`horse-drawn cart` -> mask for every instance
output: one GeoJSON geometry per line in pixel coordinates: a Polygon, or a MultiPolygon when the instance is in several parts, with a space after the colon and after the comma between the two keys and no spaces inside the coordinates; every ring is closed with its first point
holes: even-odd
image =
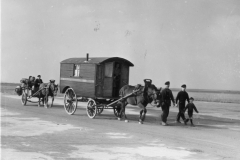
{"type": "Polygon", "coordinates": [[[46,109],[48,106],[48,97],[50,96],[52,97],[52,101],[51,106],[53,105],[54,97],[55,96],[56,96],[58,89],[58,85],[55,84],[55,80],[50,80],[48,84],[40,84],[40,86],[35,88],[32,91],[32,87],[29,86],[32,86],[28,84],[32,83],[26,78],[24,78],[20,81],[21,85],[22,86],[18,86],[15,88],[15,92],[20,96],[21,96],[21,102],[24,107],[27,103],[28,102],[34,103],[38,103],[38,106],[40,106],[42,102],[46,109]],[[34,98],[38,98],[38,101],[34,101],[30,100],[34,97],[34,98]],[[32,92],[31,96],[30,93],[30,92],[32,92]]]}
{"type": "Polygon", "coordinates": [[[87,54],[87,58],[72,58],[61,61],[60,78],[60,89],[61,93],[64,93],[64,107],[66,112],[71,115],[75,113],[79,101],[87,101],[86,111],[89,118],[93,118],[97,115],[102,113],[104,109],[112,109],[115,115],[118,116],[120,109],[119,105],[117,102],[126,97],[131,95],[138,91],[137,90],[130,94],[124,97],[119,97],[119,89],[125,85],[127,85],[129,81],[129,67],[134,65],[129,61],[125,59],[117,57],[104,58],[102,57],[93,57],[89,58],[87,54]]]}
{"type": "Polygon", "coordinates": [[[23,106],[24,104],[24,107],[27,103],[28,102],[35,103],[39,103],[39,104],[44,101],[43,100],[42,98],[37,101],[32,101],[31,98],[34,97],[36,96],[34,95],[36,95],[44,89],[46,88],[43,88],[34,93],[32,96],[28,96],[29,94],[28,95],[29,91],[29,88],[24,88],[26,87],[22,88],[23,92],[22,90],[22,94],[21,97],[22,95],[21,100],[23,106]]]}

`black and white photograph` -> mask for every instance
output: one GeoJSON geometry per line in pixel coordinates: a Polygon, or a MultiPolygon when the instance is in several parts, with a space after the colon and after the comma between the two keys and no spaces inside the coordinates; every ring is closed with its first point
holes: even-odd
{"type": "Polygon", "coordinates": [[[1,146],[0,155],[2,160],[240,160],[240,4],[240,0],[1,0],[1,61],[0,84],[1,146]]]}

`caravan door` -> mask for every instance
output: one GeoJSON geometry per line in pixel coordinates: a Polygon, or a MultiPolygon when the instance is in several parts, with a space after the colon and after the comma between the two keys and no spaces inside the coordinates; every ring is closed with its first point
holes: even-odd
{"type": "Polygon", "coordinates": [[[127,64],[123,63],[122,62],[121,73],[121,79],[120,88],[124,86],[124,85],[128,85],[129,83],[129,66],[127,64]]]}
{"type": "Polygon", "coordinates": [[[104,78],[103,93],[103,97],[112,97],[113,87],[113,76],[114,66],[114,62],[108,62],[110,63],[105,63],[104,74],[104,78]]]}
{"type": "Polygon", "coordinates": [[[95,93],[97,97],[101,97],[103,96],[103,92],[104,78],[103,74],[104,72],[104,65],[97,65],[96,71],[97,69],[96,76],[96,80],[95,93]]]}

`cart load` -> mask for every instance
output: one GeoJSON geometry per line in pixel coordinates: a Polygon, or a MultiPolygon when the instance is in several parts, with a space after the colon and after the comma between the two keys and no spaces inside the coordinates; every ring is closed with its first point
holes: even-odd
{"type": "Polygon", "coordinates": [[[21,96],[23,92],[23,91],[28,85],[29,81],[30,80],[26,78],[22,78],[20,81],[21,84],[18,86],[16,86],[15,91],[18,96],[21,96]]]}
{"type": "Polygon", "coordinates": [[[18,96],[21,96],[23,91],[21,86],[17,86],[15,89],[15,93],[16,92],[18,96]]]}

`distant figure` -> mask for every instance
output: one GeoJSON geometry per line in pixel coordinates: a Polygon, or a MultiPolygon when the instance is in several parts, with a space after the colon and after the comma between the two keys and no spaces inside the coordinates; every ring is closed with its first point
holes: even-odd
{"type": "Polygon", "coordinates": [[[34,75],[30,81],[32,86],[32,90],[34,90],[35,79],[34,75]]]}
{"type": "Polygon", "coordinates": [[[171,100],[172,100],[174,107],[175,105],[175,103],[172,92],[169,88],[170,87],[170,83],[168,80],[165,84],[165,88],[162,91],[162,102],[161,100],[162,105],[160,106],[162,106],[162,110],[163,112],[161,116],[162,121],[162,125],[165,126],[167,125],[167,118],[169,114],[169,108],[171,105],[171,100]]]}
{"type": "Polygon", "coordinates": [[[39,87],[43,82],[41,78],[41,75],[38,75],[36,80],[34,82],[34,93],[39,90],[39,87]]]}
{"type": "Polygon", "coordinates": [[[179,110],[178,114],[176,118],[176,122],[178,123],[182,123],[180,121],[180,116],[183,120],[184,122],[186,119],[184,115],[185,104],[186,100],[187,100],[189,104],[189,97],[187,92],[186,91],[186,86],[184,83],[181,87],[181,91],[179,92],[178,93],[176,99],[176,104],[178,104],[179,110]],[[179,100],[179,104],[178,102],[179,100]]]}
{"type": "Polygon", "coordinates": [[[30,81],[32,77],[33,76],[29,76],[29,79],[28,80],[30,81]]]}
{"type": "Polygon", "coordinates": [[[44,83],[43,82],[41,78],[41,75],[38,75],[36,80],[35,81],[34,86],[37,88],[39,88],[40,84],[44,83]]]}
{"type": "Polygon", "coordinates": [[[28,88],[29,92],[28,94],[30,98],[32,95],[32,91],[34,87],[34,85],[35,77],[31,76],[29,76],[28,86],[29,90],[28,88]]]}
{"type": "Polygon", "coordinates": [[[189,118],[187,120],[186,118],[185,124],[185,126],[190,119],[191,125],[192,126],[194,127],[193,120],[192,115],[193,117],[193,110],[194,110],[198,113],[199,113],[196,107],[193,102],[194,101],[194,97],[193,99],[191,96],[190,101],[187,105],[184,110],[184,113],[188,108],[188,114],[189,118]]]}

